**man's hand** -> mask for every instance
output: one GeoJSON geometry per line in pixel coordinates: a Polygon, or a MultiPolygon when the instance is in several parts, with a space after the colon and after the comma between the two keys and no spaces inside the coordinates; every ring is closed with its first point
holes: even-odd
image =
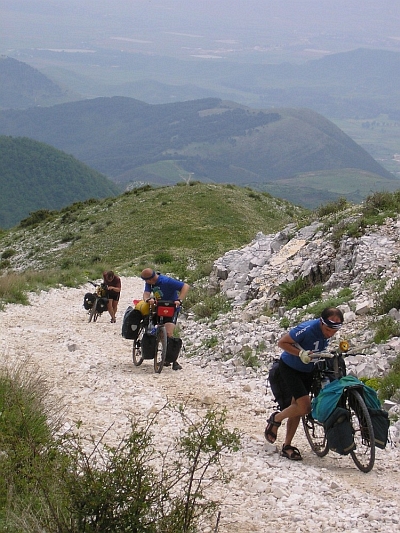
{"type": "Polygon", "coordinates": [[[311,358],[309,355],[311,352],[301,349],[299,352],[299,357],[304,364],[307,364],[311,362],[311,358]]]}

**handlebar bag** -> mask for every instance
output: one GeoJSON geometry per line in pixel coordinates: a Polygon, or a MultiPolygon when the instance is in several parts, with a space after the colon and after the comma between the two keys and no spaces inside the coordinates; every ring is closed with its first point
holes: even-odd
{"type": "Polygon", "coordinates": [[[174,313],[175,313],[176,307],[175,303],[171,301],[161,300],[160,299],[157,303],[157,314],[158,316],[169,317],[173,317],[174,313]]]}

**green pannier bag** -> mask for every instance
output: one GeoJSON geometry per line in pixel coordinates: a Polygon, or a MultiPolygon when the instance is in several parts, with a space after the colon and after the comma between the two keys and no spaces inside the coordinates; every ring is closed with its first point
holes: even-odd
{"type": "Polygon", "coordinates": [[[337,407],[329,417],[324,424],[324,429],[325,427],[329,449],[341,455],[346,455],[356,448],[355,441],[354,443],[353,429],[350,422],[350,414],[348,410],[343,408],[337,407]]]}

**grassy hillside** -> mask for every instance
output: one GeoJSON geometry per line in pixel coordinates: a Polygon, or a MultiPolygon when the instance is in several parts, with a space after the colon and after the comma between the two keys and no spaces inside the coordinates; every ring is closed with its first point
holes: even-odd
{"type": "Polygon", "coordinates": [[[189,174],[194,179],[208,182],[261,185],[277,179],[290,178],[301,173],[352,168],[379,175],[387,179],[395,179],[366,152],[331,122],[315,112],[305,109],[252,110],[233,103],[211,98],[174,104],[151,105],[128,98],[114,97],[75,102],[46,108],[34,108],[23,111],[4,111],[0,113],[0,133],[11,135],[25,135],[50,144],[69,153],[122,185],[150,183],[155,184],[171,184],[184,180],[189,174]]]}
{"type": "Polygon", "coordinates": [[[15,225],[31,213],[40,209],[50,210],[59,209],[77,201],[85,200],[89,198],[103,198],[121,193],[121,189],[114,183],[101,174],[78,161],[72,156],[45,144],[26,138],[16,138],[0,136],[0,186],[2,192],[0,196],[0,227],[7,228],[15,225]]]}
{"type": "Polygon", "coordinates": [[[38,224],[33,216],[30,224],[26,220],[22,227],[14,228],[0,236],[0,247],[3,251],[0,266],[5,270],[11,269],[44,271],[56,269],[60,280],[63,271],[74,271],[78,279],[93,275],[99,276],[104,267],[112,268],[121,273],[139,273],[144,266],[149,265],[188,279],[194,279],[206,272],[212,262],[228,250],[237,248],[252,241],[258,232],[273,233],[300,217],[305,211],[286,202],[272,198],[268,193],[256,193],[252,190],[233,186],[193,183],[189,186],[185,185],[153,189],[148,187],[125,193],[116,198],[75,204],[59,212],[49,213],[47,218],[38,224]]]}

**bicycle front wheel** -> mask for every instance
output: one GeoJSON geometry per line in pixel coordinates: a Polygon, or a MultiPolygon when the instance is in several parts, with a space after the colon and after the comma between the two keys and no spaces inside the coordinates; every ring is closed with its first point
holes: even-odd
{"type": "Polygon", "coordinates": [[[310,445],[311,449],[316,455],[320,457],[324,457],[328,453],[329,449],[324,428],[322,424],[317,421],[309,414],[302,418],[303,427],[305,432],[306,437],[310,445]]]}
{"type": "Polygon", "coordinates": [[[166,357],[167,345],[167,334],[164,326],[160,326],[157,328],[156,341],[156,350],[154,358],[154,371],[157,373],[161,373],[162,369],[163,369],[166,357]]]}
{"type": "Polygon", "coordinates": [[[141,346],[142,336],[143,338],[144,328],[140,327],[137,339],[133,341],[133,345],[132,354],[133,364],[136,366],[140,366],[143,362],[143,358],[141,346]]]}
{"type": "Polygon", "coordinates": [[[93,319],[94,323],[97,319],[97,314],[96,310],[98,299],[96,298],[90,310],[89,311],[89,316],[88,320],[89,324],[93,319]]]}
{"type": "Polygon", "coordinates": [[[350,419],[353,429],[355,445],[355,449],[350,452],[352,458],[356,466],[364,473],[371,471],[374,465],[375,457],[375,440],[371,418],[363,398],[358,390],[349,388],[346,393],[346,399],[347,407],[350,411],[351,418],[350,419]]]}

